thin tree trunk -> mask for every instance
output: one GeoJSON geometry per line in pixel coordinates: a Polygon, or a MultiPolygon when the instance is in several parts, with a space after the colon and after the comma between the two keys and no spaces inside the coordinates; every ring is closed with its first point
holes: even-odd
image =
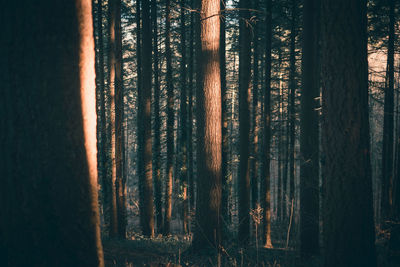
{"type": "MultiPolygon", "coordinates": [[[[226,19],[227,13],[223,11],[223,16],[220,21],[220,57],[221,89],[222,122],[222,162],[221,166],[222,188],[221,208],[222,222],[222,234],[225,241],[228,236],[229,216],[229,190],[228,159],[229,148],[228,133],[228,95],[226,81],[226,19]]],[[[226,8],[224,0],[220,0],[220,4],[222,11],[226,8]]]]}
{"type": "Polygon", "coordinates": [[[181,21],[181,54],[182,56],[180,66],[181,83],[180,118],[180,128],[181,134],[180,138],[181,144],[180,151],[181,149],[180,174],[180,180],[182,184],[183,208],[183,214],[182,212],[183,220],[183,230],[186,235],[189,231],[188,220],[189,213],[188,196],[188,157],[187,150],[189,141],[187,137],[187,104],[187,85],[186,62],[186,37],[185,14],[185,0],[181,0],[181,8],[180,13],[181,21]]]}
{"type": "Polygon", "coordinates": [[[109,44],[108,65],[110,84],[109,82],[110,92],[110,113],[111,143],[111,162],[112,160],[111,168],[112,172],[111,181],[111,213],[110,238],[116,238],[119,232],[118,227],[119,217],[118,219],[117,196],[116,188],[117,176],[117,172],[116,129],[116,109],[117,109],[115,101],[116,99],[116,71],[115,67],[117,63],[116,46],[116,35],[115,31],[116,19],[116,0],[110,0],[109,3],[108,15],[109,17],[109,44]]]}
{"type": "Polygon", "coordinates": [[[170,29],[171,25],[171,11],[170,0],[166,0],[166,10],[165,51],[167,70],[166,78],[167,90],[167,170],[165,198],[165,209],[164,222],[163,235],[170,235],[170,228],[172,208],[172,196],[173,174],[173,164],[174,142],[174,96],[172,78],[172,66],[171,49],[171,45],[170,41],[171,35],[170,29]]]}
{"type": "Polygon", "coordinates": [[[162,187],[160,154],[161,148],[161,142],[160,127],[161,123],[160,118],[160,93],[159,70],[159,56],[158,47],[157,14],[157,0],[151,0],[151,14],[153,34],[153,57],[154,79],[154,123],[153,166],[154,192],[154,198],[156,215],[157,229],[157,233],[162,233],[163,220],[162,213],[162,187]]]}
{"type": "Polygon", "coordinates": [[[4,53],[0,62],[0,78],[2,82],[0,93],[0,147],[8,152],[2,153],[0,167],[0,196],[1,200],[0,223],[0,255],[3,266],[104,266],[102,247],[100,237],[97,184],[96,130],[95,55],[93,32],[92,0],[78,0],[65,2],[47,1],[32,1],[10,2],[2,6],[0,13],[3,32],[0,48],[4,53]]]}
{"type": "Polygon", "coordinates": [[[389,28],[389,35],[388,46],[386,80],[384,102],[384,115],[383,138],[382,143],[383,147],[382,150],[382,170],[381,193],[381,223],[385,228],[385,224],[390,218],[391,209],[392,203],[392,194],[393,172],[393,148],[394,142],[393,138],[394,120],[394,22],[394,1],[390,1],[389,28]]]}
{"type": "Polygon", "coordinates": [[[372,199],[372,193],[368,104],[368,74],[367,51],[367,26],[366,1],[328,0],[322,0],[322,63],[323,95],[323,133],[322,138],[323,152],[326,157],[324,169],[326,187],[325,191],[324,218],[324,241],[325,261],[324,266],[376,266],[376,257],[374,240],[375,236],[374,231],[372,199]]]}
{"type": "Polygon", "coordinates": [[[250,3],[246,0],[239,0],[239,14],[240,18],[239,27],[239,140],[240,144],[239,149],[240,158],[239,171],[239,226],[238,237],[239,243],[243,245],[249,242],[250,220],[250,184],[249,161],[249,138],[250,126],[249,93],[250,87],[251,65],[250,63],[251,59],[251,29],[249,24],[250,14],[250,3]]]}
{"type": "Polygon", "coordinates": [[[196,94],[197,106],[197,121],[198,125],[197,130],[197,168],[198,168],[196,218],[197,225],[193,239],[193,248],[196,250],[212,247],[219,250],[220,238],[220,220],[221,198],[221,155],[222,145],[221,112],[221,96],[220,55],[220,18],[214,14],[219,14],[220,10],[220,0],[201,0],[200,27],[201,31],[196,34],[201,34],[201,49],[197,59],[201,66],[196,94]]]}
{"type": "Polygon", "coordinates": [[[124,166],[124,122],[123,84],[122,61],[122,44],[121,21],[121,0],[116,0],[115,7],[115,54],[116,58],[115,67],[115,126],[116,141],[115,143],[116,159],[116,189],[118,221],[118,234],[119,238],[124,239],[126,238],[126,227],[127,223],[126,212],[126,194],[125,187],[126,181],[123,170],[124,166]]]}
{"type": "Polygon", "coordinates": [[[270,146],[271,140],[271,52],[272,30],[272,1],[268,0],[266,8],[267,13],[266,16],[266,48],[265,52],[266,54],[265,67],[266,73],[265,82],[266,86],[264,96],[264,116],[263,120],[264,140],[263,158],[264,158],[262,172],[262,194],[263,222],[263,237],[264,247],[268,248],[272,248],[271,235],[271,224],[270,181],[271,174],[270,173],[270,160],[271,150],[270,146]]]}

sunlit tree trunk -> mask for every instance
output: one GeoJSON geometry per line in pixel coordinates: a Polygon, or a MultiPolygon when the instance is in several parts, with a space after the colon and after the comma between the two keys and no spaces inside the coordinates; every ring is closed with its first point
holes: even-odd
{"type": "Polygon", "coordinates": [[[199,85],[196,92],[197,108],[197,167],[198,171],[197,190],[196,219],[197,224],[193,238],[193,248],[197,250],[212,247],[219,248],[220,240],[220,219],[221,197],[221,151],[222,147],[221,118],[221,96],[220,55],[220,20],[219,16],[220,8],[220,0],[202,0],[200,12],[201,44],[201,50],[198,55],[198,59],[201,67],[199,75],[199,85]]]}
{"type": "Polygon", "coordinates": [[[119,232],[118,228],[118,224],[117,195],[116,191],[117,173],[116,129],[116,102],[115,104],[116,96],[116,69],[115,67],[117,63],[116,48],[116,35],[115,31],[116,19],[116,0],[110,0],[108,9],[109,35],[109,43],[108,64],[109,76],[110,84],[109,82],[110,98],[110,116],[111,124],[110,122],[111,134],[111,172],[112,174],[109,186],[111,187],[111,220],[109,236],[111,238],[116,238],[119,232]]]}
{"type": "Polygon", "coordinates": [[[64,2],[46,1],[34,2],[30,1],[10,2],[0,10],[0,19],[3,24],[3,36],[0,47],[4,54],[0,63],[0,78],[2,82],[0,93],[0,147],[7,153],[2,153],[0,164],[0,204],[0,254],[2,266],[104,266],[100,236],[97,187],[95,63],[95,57],[91,0],[79,0],[64,2]]]}
{"type": "Polygon", "coordinates": [[[170,230],[172,207],[172,196],[173,174],[173,164],[174,142],[174,96],[172,78],[172,69],[171,46],[171,40],[170,42],[171,34],[170,30],[171,24],[171,7],[170,0],[166,0],[166,13],[165,46],[165,51],[167,70],[166,76],[167,92],[167,173],[165,191],[165,209],[164,222],[163,235],[170,235],[170,230]]]}
{"type": "Polygon", "coordinates": [[[323,213],[324,223],[324,234],[325,266],[376,266],[376,258],[374,240],[374,230],[372,200],[372,192],[368,104],[368,74],[367,51],[367,30],[366,1],[328,0],[322,0],[322,11],[321,15],[322,25],[322,76],[323,84],[322,88],[323,112],[322,136],[323,152],[326,157],[324,168],[325,180],[325,201],[323,213]]]}
{"type": "Polygon", "coordinates": [[[163,223],[162,216],[162,187],[161,170],[160,153],[161,149],[160,120],[160,93],[159,70],[159,60],[158,43],[157,10],[157,0],[151,0],[151,14],[153,33],[153,55],[154,77],[154,121],[154,128],[153,161],[153,168],[154,190],[154,198],[156,215],[157,229],[158,233],[161,233],[163,223]]]}
{"type": "Polygon", "coordinates": [[[300,245],[301,253],[303,257],[317,254],[319,250],[319,139],[318,104],[317,100],[320,94],[317,79],[319,79],[318,65],[316,60],[318,56],[318,42],[316,30],[318,21],[315,19],[318,15],[319,0],[305,0],[303,8],[303,33],[302,68],[301,116],[300,143],[300,245]]]}
{"type": "Polygon", "coordinates": [[[385,224],[390,218],[392,202],[393,174],[393,148],[394,142],[393,138],[394,120],[394,19],[394,1],[389,1],[390,5],[389,10],[390,10],[389,19],[389,38],[388,43],[386,79],[384,101],[384,118],[382,148],[382,169],[381,192],[381,224],[385,225],[385,224]]]}
{"type": "Polygon", "coordinates": [[[142,85],[138,95],[139,99],[138,122],[138,143],[139,147],[138,156],[140,187],[141,223],[142,231],[145,236],[154,236],[154,222],[153,199],[152,168],[152,153],[151,130],[151,90],[152,68],[151,60],[152,56],[152,49],[151,34],[147,34],[151,31],[150,10],[150,0],[142,0],[142,25],[143,29],[142,42],[142,85]]]}
{"type": "Polygon", "coordinates": [[[244,244],[249,243],[250,195],[250,184],[249,161],[249,140],[250,124],[249,95],[251,70],[251,29],[249,24],[250,14],[250,2],[246,0],[239,0],[239,14],[240,18],[239,27],[239,143],[240,141],[239,150],[240,157],[239,170],[239,221],[239,226],[238,237],[239,243],[244,244]]]}
{"type": "Polygon", "coordinates": [[[265,82],[264,103],[263,126],[264,136],[263,145],[263,153],[262,178],[261,182],[262,186],[261,191],[263,214],[263,237],[264,247],[268,248],[272,248],[271,237],[271,210],[270,179],[271,175],[270,171],[271,139],[271,51],[272,29],[272,0],[267,0],[266,11],[267,11],[266,18],[266,47],[265,54],[266,52],[265,67],[265,82]]]}

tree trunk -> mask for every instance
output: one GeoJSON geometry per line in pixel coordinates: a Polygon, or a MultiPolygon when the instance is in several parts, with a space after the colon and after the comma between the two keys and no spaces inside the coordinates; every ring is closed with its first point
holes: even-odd
{"type": "Polygon", "coordinates": [[[143,235],[152,237],[154,234],[154,222],[153,199],[152,168],[152,152],[151,129],[151,101],[152,63],[151,65],[152,47],[151,34],[147,34],[151,31],[150,10],[150,0],[144,0],[142,3],[142,28],[144,33],[142,36],[142,80],[142,84],[138,95],[139,99],[138,122],[138,164],[140,164],[139,173],[140,184],[141,216],[142,231],[143,235]]]}
{"type": "Polygon", "coordinates": [[[267,14],[266,15],[266,47],[265,54],[266,52],[265,67],[265,82],[266,86],[264,96],[263,128],[264,132],[264,141],[263,158],[264,160],[262,168],[262,194],[263,222],[263,237],[264,247],[268,248],[272,248],[271,237],[271,224],[270,181],[271,174],[270,173],[270,160],[271,150],[270,146],[271,140],[271,51],[272,29],[272,1],[268,0],[266,7],[267,14]]]}
{"type": "Polygon", "coordinates": [[[119,217],[118,219],[117,196],[116,188],[117,176],[117,163],[116,126],[117,128],[116,119],[116,111],[117,109],[115,99],[116,101],[116,69],[115,67],[117,63],[116,46],[116,42],[117,42],[115,29],[116,21],[116,0],[110,0],[109,3],[108,15],[109,17],[109,44],[108,65],[110,84],[109,82],[110,92],[110,113],[111,143],[111,157],[112,165],[111,163],[112,174],[110,183],[111,191],[111,213],[110,238],[116,238],[119,232],[118,227],[119,217]]]}
{"type": "Polygon", "coordinates": [[[239,228],[238,235],[239,243],[243,245],[249,242],[250,206],[250,190],[249,157],[249,141],[250,123],[249,96],[251,69],[250,60],[251,62],[251,29],[249,25],[250,13],[249,9],[250,7],[249,1],[245,0],[239,0],[239,17],[240,15],[239,30],[239,138],[240,146],[239,183],[239,228]]]}
{"type": "Polygon", "coordinates": [[[386,79],[384,101],[384,118],[383,135],[382,146],[383,144],[382,153],[382,170],[381,193],[381,223],[385,228],[385,224],[390,218],[392,202],[393,174],[393,148],[394,142],[393,138],[394,120],[394,19],[394,1],[390,1],[389,28],[389,35],[388,46],[386,79]]]}
{"type": "Polygon", "coordinates": [[[324,225],[325,266],[376,266],[376,258],[374,240],[374,231],[372,199],[368,105],[368,75],[367,52],[367,26],[366,1],[328,0],[323,0],[321,17],[322,21],[322,39],[323,115],[322,141],[324,154],[326,158],[324,169],[326,176],[325,202],[323,211],[324,225]]]}
{"type": "Polygon", "coordinates": [[[220,63],[221,85],[221,96],[222,118],[221,116],[222,124],[222,162],[221,166],[222,188],[221,206],[222,222],[221,224],[222,228],[222,233],[224,241],[228,237],[229,215],[229,187],[228,160],[229,147],[228,134],[228,95],[226,81],[226,15],[228,15],[224,11],[226,7],[224,0],[220,0],[220,6],[223,12],[223,16],[220,21],[220,63]]]}
{"type": "Polygon", "coordinates": [[[8,152],[2,154],[0,164],[1,181],[0,194],[1,201],[0,222],[0,255],[3,266],[104,266],[100,235],[97,187],[96,131],[95,56],[93,33],[92,0],[78,0],[65,2],[46,1],[34,2],[30,1],[10,2],[2,7],[0,15],[3,26],[3,38],[0,47],[4,54],[0,64],[0,76],[2,83],[0,94],[0,147],[8,152]]]}
{"type": "Polygon", "coordinates": [[[126,227],[127,223],[126,210],[126,192],[125,188],[126,180],[123,169],[124,167],[124,140],[125,142],[124,133],[124,114],[123,91],[122,54],[122,44],[121,21],[121,0],[115,0],[115,5],[109,5],[114,6],[115,18],[115,71],[115,136],[115,148],[116,156],[115,154],[116,174],[116,187],[118,227],[118,234],[119,238],[124,239],[126,238],[126,227]]]}
{"type": "Polygon", "coordinates": [[[154,88],[154,124],[153,165],[154,192],[155,209],[156,213],[157,231],[158,233],[162,233],[163,218],[162,217],[162,187],[160,154],[161,148],[161,142],[160,127],[161,123],[160,118],[160,93],[159,70],[159,56],[158,47],[157,14],[157,0],[151,0],[151,14],[153,33],[153,44],[154,88]]]}
{"type": "Polygon", "coordinates": [[[302,256],[306,257],[317,254],[319,250],[319,137],[318,106],[317,100],[320,95],[318,80],[319,76],[317,60],[318,55],[318,40],[316,37],[316,29],[319,22],[315,19],[318,15],[319,0],[305,0],[303,8],[303,38],[302,61],[302,82],[301,109],[300,150],[300,247],[302,256]]]}
{"type": "Polygon", "coordinates": [[[172,196],[173,174],[173,164],[174,142],[174,96],[172,78],[172,66],[171,49],[171,45],[170,41],[171,35],[170,29],[171,25],[171,12],[170,0],[166,0],[166,14],[165,47],[165,51],[167,70],[166,78],[167,90],[167,170],[165,198],[165,209],[164,222],[163,235],[170,235],[170,228],[172,208],[172,196]]]}
{"type": "Polygon", "coordinates": [[[181,8],[180,13],[181,21],[181,55],[182,55],[180,67],[181,82],[180,109],[180,126],[181,134],[180,138],[181,144],[180,148],[181,150],[180,157],[181,155],[180,168],[180,180],[182,184],[183,208],[182,218],[183,222],[183,230],[186,235],[189,231],[188,225],[189,221],[188,218],[189,214],[188,205],[188,163],[187,150],[189,141],[187,137],[187,95],[187,86],[186,63],[186,43],[185,10],[185,0],[181,0],[181,8]]]}
{"type": "Polygon", "coordinates": [[[221,154],[222,144],[221,121],[221,96],[220,55],[220,18],[214,14],[219,14],[220,10],[220,0],[201,0],[200,16],[201,50],[198,55],[198,59],[201,67],[199,75],[199,85],[196,92],[197,108],[197,165],[198,170],[196,218],[197,224],[193,239],[193,249],[198,250],[212,247],[219,250],[220,238],[220,219],[221,197],[221,154]]]}

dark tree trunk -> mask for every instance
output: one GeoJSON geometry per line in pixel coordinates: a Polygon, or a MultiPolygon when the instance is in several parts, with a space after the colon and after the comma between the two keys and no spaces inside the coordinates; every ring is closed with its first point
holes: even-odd
{"type": "Polygon", "coordinates": [[[161,141],[160,128],[161,124],[160,115],[160,93],[159,70],[159,56],[158,47],[157,14],[157,0],[151,0],[151,14],[153,33],[153,57],[154,79],[154,103],[153,107],[154,113],[154,126],[153,163],[154,194],[155,209],[156,213],[157,231],[158,233],[162,233],[163,220],[162,213],[162,187],[160,154],[161,148],[161,141]]]}
{"type": "Polygon", "coordinates": [[[197,108],[197,164],[198,173],[197,188],[196,221],[197,223],[193,239],[193,248],[196,250],[212,247],[219,250],[220,238],[220,220],[221,198],[221,154],[222,144],[221,121],[221,101],[220,50],[220,20],[219,16],[212,16],[220,12],[220,0],[201,0],[200,16],[201,40],[201,48],[198,58],[201,67],[198,82],[200,82],[196,92],[197,108]]]}
{"type": "Polygon", "coordinates": [[[188,222],[189,224],[188,193],[188,157],[187,150],[189,141],[187,137],[187,104],[187,85],[186,62],[186,38],[185,15],[185,0],[181,0],[181,8],[180,13],[181,21],[181,52],[182,56],[180,66],[181,83],[180,108],[180,129],[181,133],[180,140],[181,145],[180,148],[181,152],[180,154],[181,158],[180,165],[180,180],[182,184],[183,208],[182,216],[183,224],[183,230],[186,235],[189,231],[189,229],[188,222]]]}
{"type": "Polygon", "coordinates": [[[270,181],[270,160],[271,150],[270,146],[271,140],[271,51],[272,29],[272,1],[268,0],[266,4],[266,47],[265,54],[266,52],[265,67],[265,86],[264,101],[263,124],[264,137],[263,144],[263,160],[264,158],[262,169],[262,196],[263,222],[263,237],[264,247],[268,248],[272,248],[271,237],[271,224],[270,181]]]}
{"type": "Polygon", "coordinates": [[[239,150],[240,157],[239,170],[239,179],[238,183],[239,191],[239,224],[238,239],[240,244],[245,244],[249,242],[250,208],[250,184],[249,161],[249,141],[250,123],[249,96],[251,69],[251,29],[249,25],[250,13],[249,9],[251,4],[246,0],[239,0],[239,7],[240,24],[239,35],[239,143],[240,141],[239,150]]]}
{"type": "Polygon", "coordinates": [[[300,239],[300,247],[302,256],[306,257],[317,254],[319,250],[319,139],[318,104],[317,100],[320,95],[318,84],[319,74],[317,61],[318,53],[318,41],[316,34],[316,29],[319,21],[315,20],[318,16],[320,0],[305,0],[303,7],[303,38],[302,61],[302,79],[300,140],[300,239]]]}
{"type": "Polygon", "coordinates": [[[390,5],[389,24],[389,35],[388,46],[386,79],[384,101],[384,118],[383,135],[382,146],[383,144],[382,153],[382,169],[381,192],[381,223],[385,228],[385,224],[390,218],[391,208],[392,204],[393,172],[393,148],[394,142],[393,138],[394,120],[394,19],[394,0],[389,1],[390,5]]]}
{"type": "Polygon", "coordinates": [[[173,174],[173,165],[174,143],[174,96],[172,78],[172,74],[171,41],[170,43],[171,34],[170,30],[171,24],[171,11],[170,0],[166,0],[166,15],[165,46],[165,51],[167,70],[166,76],[167,92],[167,170],[165,198],[165,209],[164,222],[163,235],[170,235],[170,228],[172,208],[172,196],[173,174]]]}
{"type": "Polygon", "coordinates": [[[1,204],[0,219],[0,255],[3,266],[104,266],[100,235],[97,187],[96,131],[95,56],[93,33],[92,6],[91,0],[80,0],[63,2],[47,1],[34,2],[32,1],[10,2],[3,6],[0,12],[0,17],[3,24],[3,36],[0,47],[4,54],[0,63],[0,76],[2,83],[0,94],[0,147],[8,153],[2,153],[0,164],[1,181],[0,194],[1,204]]]}
{"type": "Polygon", "coordinates": [[[142,84],[138,95],[139,99],[138,122],[138,143],[139,147],[138,152],[138,163],[140,166],[139,172],[140,196],[141,215],[140,213],[142,231],[143,235],[152,237],[154,234],[154,222],[153,199],[152,166],[152,153],[151,130],[151,97],[152,65],[151,61],[152,51],[152,47],[151,34],[147,34],[151,32],[150,9],[150,0],[142,0],[142,28],[144,33],[142,36],[142,80],[142,84]]]}
{"type": "Polygon", "coordinates": [[[109,5],[114,6],[115,18],[115,60],[115,117],[115,151],[116,153],[115,157],[116,171],[116,196],[118,224],[118,237],[122,239],[126,239],[126,227],[127,223],[126,210],[126,192],[125,188],[126,180],[123,169],[124,167],[124,156],[125,152],[124,145],[125,138],[124,137],[124,114],[123,91],[122,55],[122,43],[121,20],[121,0],[115,0],[115,5],[109,5]]]}
{"type": "Polygon", "coordinates": [[[322,44],[323,114],[322,138],[323,150],[326,159],[324,170],[326,177],[325,201],[323,213],[324,223],[324,232],[325,266],[376,266],[376,258],[374,240],[374,231],[372,199],[368,105],[368,75],[367,52],[367,28],[366,1],[328,0],[323,0],[321,17],[322,21],[322,44]]]}
{"type": "MultiPolygon", "coordinates": [[[[220,57],[221,89],[222,122],[222,162],[221,166],[222,188],[221,208],[222,220],[221,224],[222,228],[223,239],[226,240],[228,236],[229,216],[229,189],[228,158],[229,149],[228,132],[228,95],[226,83],[226,17],[227,13],[223,11],[223,16],[220,22],[220,57]]],[[[220,4],[222,11],[226,8],[224,0],[220,0],[220,4]]]]}

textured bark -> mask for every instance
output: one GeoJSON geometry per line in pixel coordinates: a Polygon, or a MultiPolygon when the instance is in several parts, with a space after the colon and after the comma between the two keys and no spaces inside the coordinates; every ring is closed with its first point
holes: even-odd
{"type": "Polygon", "coordinates": [[[142,25],[144,34],[142,36],[142,85],[139,94],[138,127],[138,138],[139,144],[138,162],[140,165],[139,173],[140,185],[140,191],[141,221],[142,233],[146,236],[152,237],[154,234],[154,222],[153,199],[152,168],[152,153],[151,130],[151,92],[152,66],[151,61],[152,49],[151,34],[147,34],[151,31],[150,10],[150,0],[142,0],[142,25]]]}
{"type": "Polygon", "coordinates": [[[328,0],[322,0],[322,46],[323,114],[322,137],[323,151],[326,157],[324,169],[326,183],[323,215],[324,221],[324,238],[325,260],[324,266],[376,266],[372,201],[372,196],[368,107],[368,82],[366,1],[328,0]]]}
{"type": "Polygon", "coordinates": [[[264,247],[268,248],[272,248],[271,235],[271,211],[270,180],[271,174],[270,174],[271,136],[271,51],[272,29],[272,1],[268,0],[266,7],[267,14],[266,15],[266,47],[265,54],[266,52],[265,67],[265,85],[264,102],[263,125],[263,133],[264,137],[263,159],[264,159],[262,167],[262,195],[263,223],[263,237],[264,247]]]}
{"type": "Polygon", "coordinates": [[[2,153],[0,163],[1,180],[0,195],[0,255],[3,266],[104,266],[100,236],[97,188],[96,130],[95,57],[91,0],[63,1],[45,1],[35,2],[29,1],[11,2],[3,6],[0,12],[0,20],[3,25],[3,36],[0,47],[4,54],[0,64],[2,87],[0,91],[0,147],[8,152],[2,153]]]}
{"type": "Polygon", "coordinates": [[[239,223],[238,240],[240,244],[245,244],[249,242],[249,226],[250,222],[249,218],[250,214],[250,185],[249,162],[249,141],[250,123],[249,96],[251,69],[250,60],[251,62],[251,29],[249,24],[250,14],[250,2],[245,0],[239,0],[239,14],[240,18],[239,27],[239,143],[240,141],[239,150],[240,157],[239,170],[239,179],[238,183],[239,191],[239,223]]]}
{"type": "Polygon", "coordinates": [[[200,18],[201,50],[198,55],[198,59],[201,67],[198,80],[200,83],[196,90],[197,110],[197,167],[198,171],[197,190],[196,219],[197,224],[193,238],[193,246],[194,250],[198,250],[213,247],[214,249],[219,248],[220,240],[220,219],[221,197],[221,151],[222,147],[221,118],[221,97],[220,54],[219,50],[220,46],[220,19],[218,15],[220,11],[220,0],[201,0],[200,18]]]}
{"type": "MultiPolygon", "coordinates": [[[[221,204],[222,226],[222,235],[224,240],[226,240],[228,236],[228,227],[230,223],[229,218],[229,195],[230,185],[228,171],[228,155],[229,151],[228,130],[228,95],[226,83],[226,18],[222,17],[220,21],[220,63],[221,85],[221,96],[222,118],[221,116],[222,124],[222,161],[221,166],[222,188],[221,204]]],[[[220,6],[223,11],[225,8],[225,0],[220,0],[220,6]]],[[[226,16],[226,12],[222,14],[226,16]]]]}
{"type": "Polygon", "coordinates": [[[159,69],[159,56],[158,47],[157,12],[157,0],[151,0],[151,14],[153,34],[153,52],[154,86],[154,103],[153,107],[154,113],[154,125],[153,162],[154,195],[155,209],[156,213],[157,231],[158,233],[162,233],[163,220],[162,213],[162,187],[161,170],[160,153],[161,149],[160,120],[160,92],[159,69]]]}
{"type": "Polygon", "coordinates": [[[171,40],[170,42],[171,34],[170,30],[171,24],[171,9],[170,0],[166,0],[166,13],[165,46],[165,51],[167,70],[166,76],[167,92],[167,173],[165,190],[165,209],[164,222],[163,235],[170,235],[170,228],[172,208],[172,194],[173,172],[174,135],[174,96],[172,78],[172,69],[171,46],[171,40]]]}
{"type": "Polygon", "coordinates": [[[302,61],[302,83],[301,106],[301,115],[300,120],[301,124],[300,135],[300,232],[300,247],[302,256],[305,257],[319,253],[319,139],[318,104],[317,100],[320,95],[318,79],[319,79],[318,70],[317,57],[319,57],[318,51],[318,42],[316,30],[319,23],[316,19],[319,12],[320,0],[305,0],[303,7],[303,38],[302,61]]]}
{"type": "Polygon", "coordinates": [[[115,148],[116,180],[115,184],[116,190],[116,196],[118,224],[118,237],[122,239],[126,239],[126,227],[127,223],[126,210],[126,191],[125,187],[126,183],[126,179],[124,175],[124,156],[125,152],[124,145],[125,138],[124,137],[124,125],[123,127],[124,115],[123,90],[122,56],[122,44],[121,21],[121,0],[115,0],[115,5],[109,5],[115,8],[112,12],[115,12],[115,65],[115,136],[115,148]]]}
{"type": "Polygon", "coordinates": [[[381,223],[383,224],[390,219],[391,208],[392,204],[393,171],[393,148],[394,142],[393,138],[394,120],[394,22],[394,1],[389,1],[390,5],[389,10],[390,10],[389,19],[389,37],[388,44],[386,80],[384,100],[384,118],[382,148],[382,169],[381,192],[381,223]]]}
{"type": "Polygon", "coordinates": [[[189,141],[187,137],[187,84],[186,61],[186,43],[185,10],[185,0],[181,0],[180,20],[181,24],[181,51],[180,76],[181,80],[180,111],[180,141],[181,145],[180,146],[181,153],[180,154],[181,158],[180,163],[180,180],[182,184],[183,208],[182,216],[183,224],[183,230],[186,235],[189,231],[189,224],[188,195],[188,159],[187,150],[189,141]]]}
{"type": "Polygon", "coordinates": [[[110,104],[110,117],[111,139],[111,174],[112,172],[111,180],[108,181],[111,189],[111,221],[109,235],[110,238],[116,238],[119,232],[118,229],[118,222],[117,199],[116,186],[117,176],[116,139],[116,102],[115,104],[116,96],[116,90],[115,86],[116,76],[116,71],[115,66],[117,62],[116,55],[116,35],[115,31],[116,23],[116,15],[115,10],[116,0],[110,0],[109,3],[108,15],[109,29],[109,40],[108,63],[109,76],[110,104]]]}

